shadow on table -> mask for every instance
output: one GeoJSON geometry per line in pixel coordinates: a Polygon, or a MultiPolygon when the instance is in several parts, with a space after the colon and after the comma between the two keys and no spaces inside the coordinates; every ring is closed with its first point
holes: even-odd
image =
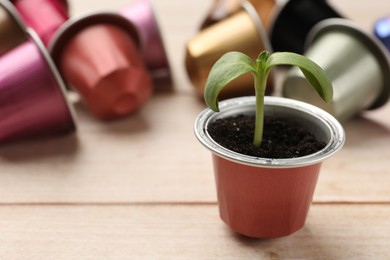
{"type": "Polygon", "coordinates": [[[260,259],[313,259],[317,259],[321,256],[325,259],[338,259],[333,256],[333,252],[331,252],[323,242],[322,236],[326,234],[319,234],[322,230],[313,230],[307,223],[302,229],[291,235],[283,237],[271,239],[267,239],[251,238],[237,234],[231,231],[231,235],[237,242],[240,246],[246,249],[251,249],[252,253],[257,254],[260,259]]]}
{"type": "Polygon", "coordinates": [[[76,134],[72,133],[73,134],[68,134],[52,136],[43,137],[39,138],[19,140],[15,142],[2,144],[0,146],[0,158],[11,162],[13,161],[18,162],[27,161],[31,161],[50,157],[63,156],[73,156],[76,154],[79,147],[79,141],[76,134]]]}
{"type": "Polygon", "coordinates": [[[345,146],[352,147],[363,147],[369,144],[373,144],[379,142],[389,142],[390,132],[390,127],[375,120],[366,117],[360,116],[362,117],[357,117],[352,119],[348,121],[343,124],[346,134],[346,142],[345,146]]]}

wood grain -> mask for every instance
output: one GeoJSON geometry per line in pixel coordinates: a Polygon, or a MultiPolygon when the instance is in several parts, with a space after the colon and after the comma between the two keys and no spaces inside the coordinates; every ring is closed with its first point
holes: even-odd
{"type": "MultiPolygon", "coordinates": [[[[269,240],[253,240],[233,234],[219,218],[210,152],[200,145],[193,134],[193,123],[199,112],[205,107],[201,99],[197,96],[184,68],[185,43],[194,35],[211,4],[210,0],[184,1],[175,0],[163,1],[151,0],[158,20],[172,68],[174,83],[172,91],[157,91],[146,105],[130,117],[111,122],[103,122],[94,118],[76,96],[74,103],[77,112],[78,130],[75,134],[22,141],[0,145],[0,259],[7,259],[384,259],[390,259],[389,243],[390,239],[390,169],[390,104],[374,111],[363,112],[361,116],[343,123],[348,138],[343,150],[324,163],[306,225],[302,230],[288,237],[269,240]]],[[[349,0],[329,1],[344,14],[370,32],[376,20],[388,14],[388,0],[375,0],[371,3],[349,0]]],[[[134,1],[124,0],[102,1],[76,1],[70,0],[72,16],[100,10],[118,11],[134,1]]]]}
{"type": "Polygon", "coordinates": [[[390,259],[390,224],[388,218],[390,211],[390,206],[344,205],[335,206],[317,205],[312,207],[305,227],[291,236],[269,240],[250,239],[233,233],[219,218],[216,205],[172,205],[84,206],[52,206],[39,206],[1,207],[0,212],[1,217],[0,224],[0,258],[5,259],[40,259],[206,259],[390,259]]]}

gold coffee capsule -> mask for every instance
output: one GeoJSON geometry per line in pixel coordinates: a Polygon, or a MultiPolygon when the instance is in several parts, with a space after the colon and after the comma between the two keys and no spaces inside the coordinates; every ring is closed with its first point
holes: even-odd
{"type": "Polygon", "coordinates": [[[230,16],[240,10],[243,0],[229,0],[225,1],[219,0],[214,0],[213,3],[200,27],[201,31],[202,30],[230,16]]]}
{"type": "MultiPolygon", "coordinates": [[[[191,81],[196,88],[200,96],[203,96],[204,87],[209,73],[215,62],[225,53],[231,51],[239,51],[244,53],[251,57],[255,60],[262,50],[270,50],[269,40],[256,11],[250,3],[244,3],[243,9],[230,17],[204,29],[188,42],[186,52],[185,63],[187,72],[191,81]]],[[[253,79],[252,75],[248,74],[242,76],[228,85],[222,90],[220,95],[221,99],[227,98],[232,96],[247,95],[254,94],[253,79]]],[[[273,89],[272,84],[274,83],[271,76],[267,86],[268,94],[273,89]]]]}
{"type": "Polygon", "coordinates": [[[271,23],[274,16],[274,12],[276,11],[276,0],[252,0],[249,2],[251,2],[260,17],[263,26],[267,32],[270,30],[271,23]]]}
{"type": "MultiPolygon", "coordinates": [[[[199,28],[202,30],[220,21],[229,17],[237,12],[242,9],[242,4],[247,1],[243,0],[215,0],[212,5],[206,17],[199,28]]],[[[268,31],[270,23],[270,21],[276,5],[276,0],[250,0],[250,2],[256,10],[258,14],[265,29],[268,31]]]]}

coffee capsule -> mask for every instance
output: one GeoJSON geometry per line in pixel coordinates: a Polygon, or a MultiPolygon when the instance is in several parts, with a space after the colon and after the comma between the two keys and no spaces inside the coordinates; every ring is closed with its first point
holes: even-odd
{"type": "Polygon", "coordinates": [[[0,57],[0,142],[14,141],[28,137],[36,137],[75,131],[76,126],[74,112],[73,108],[67,99],[64,84],[53,62],[41,41],[34,31],[27,29],[28,40],[24,43],[19,45],[0,57]]]}
{"type": "Polygon", "coordinates": [[[68,20],[57,32],[49,48],[54,60],[67,84],[77,90],[92,113],[97,117],[104,120],[116,119],[127,115],[133,112],[143,105],[151,95],[152,89],[151,74],[147,71],[138,48],[139,43],[137,30],[133,24],[121,15],[114,13],[94,13],[68,20]]]}
{"type": "Polygon", "coordinates": [[[367,33],[354,23],[348,20],[339,18],[331,18],[318,23],[310,32],[306,44],[306,50],[304,55],[314,61],[326,71],[333,85],[334,93],[333,101],[329,104],[324,102],[315,92],[306,80],[298,68],[292,68],[288,73],[283,84],[283,96],[304,101],[322,108],[332,114],[340,120],[345,120],[359,113],[360,111],[374,109],[381,107],[388,101],[390,94],[390,66],[387,52],[383,45],[372,35],[367,33]]]}
{"type": "Polygon", "coordinates": [[[152,76],[159,79],[166,78],[170,81],[171,75],[169,61],[164,45],[163,39],[155,13],[149,0],[138,0],[120,11],[120,14],[128,19],[136,26],[140,40],[140,48],[146,66],[151,72],[152,76]]]}
{"type": "MultiPolygon", "coordinates": [[[[246,0],[214,0],[212,5],[200,27],[200,31],[220,21],[229,17],[237,12],[242,9],[242,5],[246,0]]],[[[276,0],[248,0],[253,6],[256,10],[259,16],[266,31],[268,31],[272,15],[276,6],[276,0]]]]}
{"type": "Polygon", "coordinates": [[[0,56],[4,54],[19,45],[27,41],[28,41],[28,37],[26,33],[26,26],[17,11],[12,4],[8,1],[0,0],[0,56]]]}
{"type": "Polygon", "coordinates": [[[324,0],[289,0],[283,2],[276,7],[277,10],[274,13],[270,23],[270,27],[269,31],[271,44],[274,51],[288,51],[302,54],[304,50],[304,46],[306,38],[310,30],[320,21],[330,18],[341,18],[341,15],[329,4],[324,0]]]}
{"type": "Polygon", "coordinates": [[[240,10],[241,9],[241,5],[244,0],[226,0],[228,1],[220,0],[214,0],[205,18],[202,22],[200,27],[200,31],[220,21],[229,17],[240,10]]]}
{"type": "Polygon", "coordinates": [[[55,32],[69,17],[68,8],[68,4],[66,0],[12,0],[14,5],[27,25],[35,30],[42,40],[45,45],[47,46],[55,32]]]}
{"type": "MultiPolygon", "coordinates": [[[[225,53],[231,51],[239,51],[244,53],[251,57],[255,60],[261,51],[266,50],[270,50],[270,46],[267,34],[264,29],[256,11],[250,3],[247,2],[243,5],[244,9],[229,17],[201,31],[187,43],[185,62],[187,72],[191,81],[196,88],[199,96],[203,96],[204,87],[209,73],[215,62],[225,53]]],[[[242,76],[228,84],[220,93],[220,98],[223,99],[235,96],[254,94],[253,78],[250,74],[242,76]]],[[[273,88],[273,78],[269,77],[267,93],[271,92],[273,88]]]]}
{"type": "Polygon", "coordinates": [[[388,50],[389,52],[390,50],[390,16],[388,17],[384,17],[375,22],[374,29],[374,33],[377,38],[383,43],[388,50]]]}

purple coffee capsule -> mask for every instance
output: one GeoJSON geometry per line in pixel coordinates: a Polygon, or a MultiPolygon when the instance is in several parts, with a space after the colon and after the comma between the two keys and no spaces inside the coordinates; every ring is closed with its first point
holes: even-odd
{"type": "Polygon", "coordinates": [[[120,11],[120,14],[132,22],[137,28],[140,39],[142,56],[148,69],[152,72],[153,77],[164,78],[168,80],[171,78],[169,60],[164,45],[162,34],[155,14],[149,0],[138,0],[120,11]]]}
{"type": "Polygon", "coordinates": [[[386,17],[384,17],[380,19],[377,21],[376,22],[374,26],[374,33],[377,38],[384,44],[389,51],[390,51],[390,16],[386,17]]]}

